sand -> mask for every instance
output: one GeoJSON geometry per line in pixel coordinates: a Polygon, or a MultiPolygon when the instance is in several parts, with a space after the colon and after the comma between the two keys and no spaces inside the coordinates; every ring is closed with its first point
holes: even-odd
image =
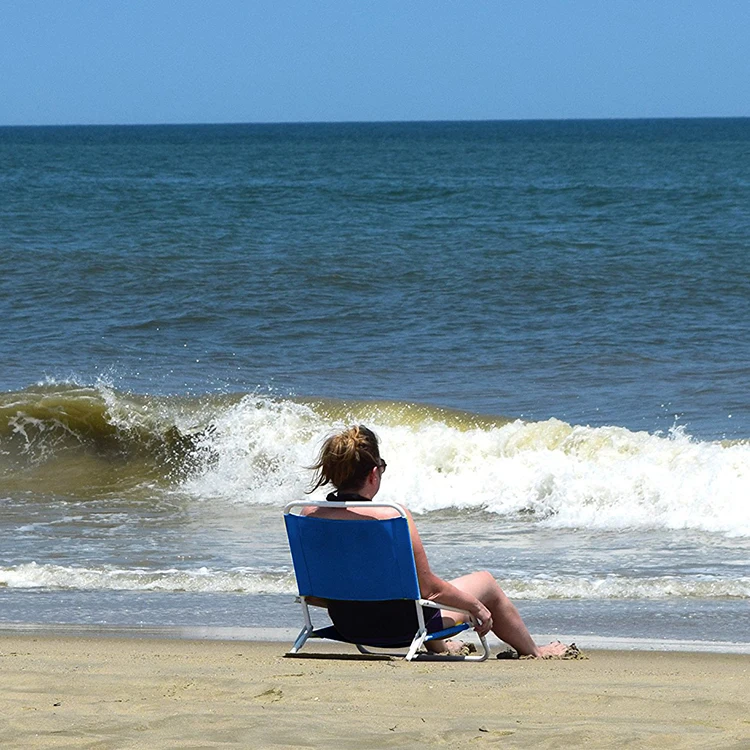
{"type": "MultiPolygon", "coordinates": [[[[410,748],[439,747],[576,748],[581,747],[750,748],[750,655],[592,650],[587,661],[516,661],[492,659],[483,663],[411,663],[383,660],[284,658],[286,643],[277,643],[13,634],[0,636],[0,665],[3,688],[0,698],[0,748],[30,748],[141,748],[148,750],[167,748],[410,748]]],[[[352,648],[330,644],[333,650],[354,655],[352,648]]]]}

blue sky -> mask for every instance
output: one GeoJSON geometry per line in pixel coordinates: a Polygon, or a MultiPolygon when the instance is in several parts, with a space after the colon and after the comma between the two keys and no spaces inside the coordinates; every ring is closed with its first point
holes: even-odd
{"type": "Polygon", "coordinates": [[[429,0],[305,0],[2,0],[0,7],[0,125],[41,124],[350,121],[472,119],[750,116],[750,0],[514,0],[489,2],[429,0]]]}

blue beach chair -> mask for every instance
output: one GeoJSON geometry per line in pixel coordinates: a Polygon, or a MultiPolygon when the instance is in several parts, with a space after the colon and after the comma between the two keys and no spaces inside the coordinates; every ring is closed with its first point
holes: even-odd
{"type": "Polygon", "coordinates": [[[300,501],[288,504],[283,511],[305,624],[288,655],[296,655],[310,637],[353,643],[362,654],[373,654],[370,648],[407,649],[406,653],[388,653],[408,659],[448,659],[482,661],[490,655],[485,638],[480,637],[483,653],[464,656],[438,656],[418,651],[427,641],[446,638],[474,627],[474,618],[467,612],[446,607],[463,615],[466,622],[431,632],[424,613],[442,607],[441,603],[421,598],[406,514],[401,506],[384,502],[329,502],[300,501]],[[341,520],[294,514],[291,509],[310,506],[350,508],[355,507],[390,507],[398,512],[398,517],[382,520],[341,520]],[[333,626],[317,629],[313,627],[308,605],[327,607],[333,626]]]}

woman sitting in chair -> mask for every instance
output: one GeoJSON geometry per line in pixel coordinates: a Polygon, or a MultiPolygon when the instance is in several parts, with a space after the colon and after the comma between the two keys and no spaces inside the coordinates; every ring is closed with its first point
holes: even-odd
{"type": "MultiPolygon", "coordinates": [[[[531,637],[517,610],[504,593],[492,575],[485,571],[471,573],[449,582],[432,573],[412,515],[406,510],[421,596],[425,599],[438,600],[441,605],[453,606],[471,613],[479,623],[475,629],[481,636],[491,631],[500,639],[514,648],[519,654],[542,658],[563,655],[566,646],[558,641],[545,646],[537,646],[531,637]]],[[[380,457],[378,439],[372,431],[363,426],[354,426],[327,439],[313,468],[316,472],[312,491],[331,483],[337,490],[326,497],[330,501],[371,501],[379,490],[386,464],[380,457]]],[[[357,515],[365,518],[380,519],[393,517],[395,511],[386,507],[352,507],[348,508],[309,506],[303,513],[333,519],[351,519],[357,515]]],[[[438,620],[428,624],[428,630],[439,630],[440,626],[449,627],[456,623],[457,613],[443,608],[425,616],[438,620]]],[[[455,645],[449,641],[434,640],[427,645],[432,651],[441,652],[452,651],[455,645]]],[[[334,622],[347,614],[335,612],[328,608],[334,622]]]]}

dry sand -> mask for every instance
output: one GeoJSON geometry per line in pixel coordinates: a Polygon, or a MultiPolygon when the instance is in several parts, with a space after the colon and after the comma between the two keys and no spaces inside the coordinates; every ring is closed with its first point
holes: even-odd
{"type": "MultiPolygon", "coordinates": [[[[591,651],[587,661],[488,661],[480,664],[295,658],[284,658],[284,643],[22,635],[0,635],[0,664],[3,688],[0,698],[0,745],[3,749],[90,748],[325,748],[526,747],[530,748],[627,747],[750,748],[750,655],[591,651]]],[[[334,652],[357,653],[332,644],[334,652]]],[[[313,644],[309,648],[318,652],[329,647],[313,644]]]]}

